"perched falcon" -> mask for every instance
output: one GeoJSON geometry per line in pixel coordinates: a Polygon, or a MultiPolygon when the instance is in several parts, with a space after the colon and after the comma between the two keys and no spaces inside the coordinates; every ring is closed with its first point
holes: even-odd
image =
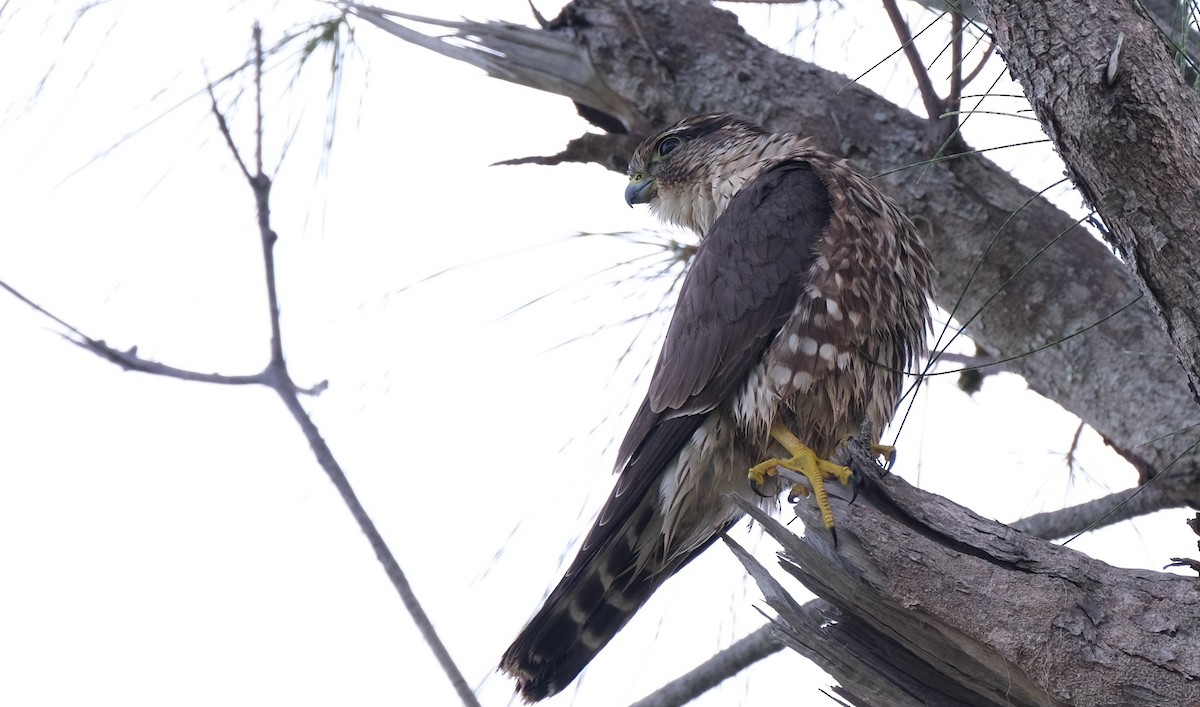
{"type": "Polygon", "coordinates": [[[933,266],[913,226],[890,199],[836,157],[820,151],[797,133],[770,133],[733,114],[712,114],[688,118],[644,141],[631,159],[627,203],[645,203],[663,220],[693,229],[702,240],[688,271],[645,399],[634,418],[617,456],[617,484],[564,578],[501,659],[500,668],[515,678],[522,698],[534,702],[563,690],[666,580],[706,548],[741,516],[725,494],[738,494],[771,508],[780,489],[775,467],[794,469],[807,476],[828,528],[834,525],[822,481],[831,477],[847,483],[851,471],[825,461],[844,437],[856,433],[865,418],[881,431],[894,413],[902,390],[902,372],[924,353],[933,266]]]}

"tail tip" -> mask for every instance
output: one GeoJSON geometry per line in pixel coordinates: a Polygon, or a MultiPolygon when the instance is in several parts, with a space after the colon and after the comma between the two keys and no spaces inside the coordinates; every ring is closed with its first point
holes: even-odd
{"type": "Polygon", "coordinates": [[[516,692],[525,704],[531,704],[547,698],[560,691],[561,686],[555,685],[551,678],[541,674],[525,660],[518,656],[513,656],[506,654],[499,666],[499,670],[516,680],[516,692]]]}

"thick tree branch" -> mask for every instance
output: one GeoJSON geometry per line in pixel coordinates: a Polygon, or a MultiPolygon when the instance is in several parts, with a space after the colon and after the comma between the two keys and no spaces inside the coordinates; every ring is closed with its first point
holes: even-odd
{"type": "MultiPolygon", "coordinates": [[[[869,484],[860,503],[836,505],[839,545],[834,551],[821,527],[815,504],[802,502],[795,509],[809,530],[802,539],[751,504],[740,504],[782,545],[781,566],[853,621],[863,640],[853,643],[840,641],[843,664],[821,663],[842,684],[843,696],[855,704],[890,705],[919,704],[1028,705],[1104,704],[1139,705],[1190,704],[1200,699],[1200,606],[1193,579],[1148,571],[1116,568],[980,517],[944,499],[915,489],[896,477],[886,476],[869,484]]],[[[745,557],[741,557],[784,625],[802,636],[813,631],[812,619],[745,557]]],[[[851,464],[859,474],[868,473],[869,454],[859,446],[851,464]]]]}
{"type": "MultiPolygon", "coordinates": [[[[612,115],[633,134],[593,140],[575,156],[622,169],[640,132],[686,114],[714,110],[738,111],[777,129],[801,129],[830,150],[848,155],[860,171],[888,174],[877,181],[918,223],[939,267],[939,304],[965,318],[979,312],[967,332],[988,355],[1001,359],[1024,354],[1090,326],[1119,310],[1140,294],[1123,265],[1071,218],[979,155],[962,154],[922,169],[920,180],[897,168],[926,161],[941,144],[927,122],[856,85],[846,87],[846,77],[771,50],[747,36],[730,14],[697,0],[576,0],[543,30],[498,23],[442,22],[456,43],[422,35],[421,46],[485,67],[493,76],[554,91],[581,103],[602,96],[591,108],[612,115]],[[967,277],[982,262],[977,277],[967,277]],[[671,80],[661,79],[664,66],[671,80]]],[[[1147,478],[1173,461],[1193,444],[1190,436],[1169,434],[1200,422],[1184,373],[1164,356],[1173,351],[1150,309],[1140,302],[1103,325],[1007,364],[1037,391],[1085,420],[1147,478]]],[[[354,13],[410,41],[416,41],[379,12],[351,4],[354,13]]],[[[1200,484],[1200,470],[1193,455],[1178,462],[1172,472],[1200,484]]]]}
{"type": "MultiPolygon", "coordinates": [[[[1180,54],[1180,63],[1184,68],[1184,76],[1188,83],[1196,82],[1198,76],[1197,69],[1200,65],[1200,34],[1189,22],[1189,0],[1135,0],[1131,5],[1139,5],[1152,21],[1163,42],[1167,43],[1173,51],[1180,54]]],[[[949,6],[970,22],[982,25],[988,21],[988,17],[979,15],[972,0],[912,0],[934,12],[942,12],[949,6]]]]}
{"type": "MultiPolygon", "coordinates": [[[[640,707],[682,704],[785,645],[806,657],[850,687],[833,689],[843,698],[854,705],[926,705],[929,694],[899,688],[924,669],[927,681],[941,680],[924,665],[918,667],[910,652],[855,616],[852,608],[844,613],[821,598],[798,605],[753,558],[727,539],[727,543],[747,568],[781,618],[753,632],[631,706],[640,707]]],[[[1165,506],[1200,505],[1196,487],[1181,487],[1180,483],[1150,484],[1147,488],[1121,492],[1085,504],[1025,518],[1013,524],[1014,529],[1045,539],[1064,537],[1085,530],[1098,518],[1114,511],[1121,521],[1165,506]],[[1142,497],[1169,496],[1165,499],[1142,497]]],[[[965,692],[958,703],[976,703],[977,697],[965,692]]],[[[937,688],[946,697],[944,684],[937,688]]]]}
{"type": "Polygon", "coordinates": [[[1200,97],[1184,83],[1169,51],[1153,24],[1131,4],[1120,0],[1052,0],[1038,4],[1007,0],[981,0],[977,3],[981,16],[992,29],[1014,75],[1021,82],[1043,126],[1066,163],[1076,185],[1105,221],[1112,244],[1121,252],[1163,323],[1188,376],[1194,394],[1200,398],[1200,299],[1194,290],[1200,267],[1200,191],[1200,97]]]}

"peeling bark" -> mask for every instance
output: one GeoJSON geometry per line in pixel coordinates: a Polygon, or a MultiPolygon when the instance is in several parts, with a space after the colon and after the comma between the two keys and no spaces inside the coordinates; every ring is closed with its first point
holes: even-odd
{"type": "MultiPolygon", "coordinates": [[[[832,549],[814,503],[802,502],[794,508],[809,531],[801,539],[761,510],[741,504],[782,546],[780,566],[837,609],[815,622],[812,607],[799,607],[751,557],[734,549],[779,617],[773,622],[783,641],[824,668],[842,684],[839,693],[854,705],[961,705],[986,706],[1119,705],[1125,707],[1200,704],[1200,588],[1195,579],[1149,571],[1117,568],[978,516],[962,507],[889,476],[869,483],[866,502],[835,506],[839,544],[832,549]]],[[[861,450],[852,466],[861,474],[870,462],[861,450]]]]}

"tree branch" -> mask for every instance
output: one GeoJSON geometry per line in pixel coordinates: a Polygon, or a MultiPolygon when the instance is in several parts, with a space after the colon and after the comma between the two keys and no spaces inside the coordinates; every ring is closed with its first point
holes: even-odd
{"type": "MultiPolygon", "coordinates": [[[[1139,293],[1125,267],[1071,218],[978,154],[960,154],[924,168],[919,181],[896,167],[924,163],[941,144],[928,122],[827,70],[774,51],[749,38],[729,13],[695,0],[575,0],[544,30],[498,23],[437,21],[457,43],[421,35],[420,45],[483,67],[494,76],[558,93],[612,115],[633,134],[592,141],[579,157],[621,170],[644,126],[659,126],[686,114],[718,109],[741,112],[773,128],[803,130],[828,149],[850,156],[856,168],[867,173],[888,173],[876,181],[918,224],[939,268],[937,301],[946,309],[978,315],[967,332],[987,355],[1002,359],[1019,356],[1095,324],[1130,303],[1139,293]],[[671,81],[662,81],[645,67],[666,61],[671,81]],[[600,93],[607,97],[600,104],[587,102],[600,93]],[[983,260],[977,276],[967,277],[983,260]],[[738,61],[712,60],[735,55],[738,61]]],[[[1145,359],[1172,351],[1150,308],[1142,301],[1100,326],[1007,364],[1038,392],[1085,420],[1146,477],[1170,463],[1192,445],[1190,437],[1170,434],[1200,422],[1184,373],[1173,364],[1146,366],[1145,359]]],[[[348,7],[360,17],[412,42],[417,33],[352,2],[348,7]]],[[[1173,473],[1200,474],[1190,465],[1173,473]]]]}
{"type": "Polygon", "coordinates": [[[261,27],[254,25],[255,60],[255,174],[249,174],[214,98],[212,108],[220,131],[247,179],[254,196],[262,250],[267,297],[268,316],[271,330],[269,363],[261,375],[263,384],[275,390],[304,434],[317,461],[330,479],[368,540],[378,559],[424,639],[453,686],[463,704],[469,707],[478,707],[478,702],[421,605],[394,556],[355,493],[348,479],[313,421],[300,403],[284,357],[275,270],[274,247],[279,238],[271,226],[270,213],[271,180],[263,170],[262,59],[261,27]]]}
{"type": "Polygon", "coordinates": [[[1103,497],[1069,507],[1032,515],[1011,524],[1016,529],[1044,539],[1064,538],[1117,523],[1160,510],[1172,508],[1200,508],[1200,488],[1183,480],[1195,474],[1195,470],[1185,470],[1178,474],[1170,473],[1157,476],[1137,487],[1116,492],[1103,497]]]}
{"type": "MultiPolygon", "coordinates": [[[[771,50],[749,38],[729,14],[693,0],[576,0],[542,30],[495,23],[441,22],[456,44],[425,36],[350,4],[358,16],[408,40],[483,67],[493,76],[559,93],[624,127],[634,139],[683,115],[714,110],[735,110],[774,128],[803,130],[828,149],[849,156],[859,170],[883,175],[877,181],[916,221],[939,266],[939,305],[975,319],[968,333],[989,357],[1004,359],[1038,391],[1087,421],[1148,478],[1191,452],[1191,440],[1169,432],[1190,428],[1200,416],[1178,367],[1145,365],[1145,359],[1172,350],[1149,308],[1140,302],[1104,324],[1040,350],[1044,345],[1103,320],[1135,299],[1139,292],[1123,266],[1069,217],[976,153],[934,163],[915,180],[895,168],[923,163],[938,149],[937,134],[926,122],[838,75],[771,50]],[[540,56],[564,61],[562,70],[540,56]]],[[[1066,700],[1090,703],[1093,693],[1118,690],[1111,704],[1130,703],[1111,682],[1085,681],[1095,663],[1047,677],[1035,673],[1060,653],[1059,644],[1082,651],[1064,657],[1107,660],[1111,647],[1156,617],[1133,617],[1124,605],[1099,618],[1089,613],[1105,586],[1130,595],[1180,586],[1158,574],[1114,570],[992,524],[979,533],[981,521],[950,504],[946,513],[964,527],[938,530],[932,542],[910,516],[938,520],[944,501],[917,493],[905,507],[910,521],[880,523],[862,543],[872,563],[863,567],[824,547],[819,558],[806,557],[798,566],[819,568],[805,582],[846,582],[848,609],[837,625],[861,626],[863,653],[839,653],[832,662],[873,670],[835,672],[846,686],[874,685],[868,675],[884,664],[881,704],[910,704],[916,694],[935,703],[1053,704],[1066,700]],[[980,613],[952,607],[980,623],[966,627],[928,616],[923,604],[946,600],[978,601],[980,613]],[[948,567],[1002,577],[1009,585],[974,585],[961,593],[951,576],[936,572],[945,555],[954,555],[948,567]],[[886,604],[853,604],[853,588],[865,578],[886,590],[889,581],[908,592],[886,604]],[[1028,599],[1030,583],[1051,593],[1045,605],[1059,614],[1011,613],[1028,599]],[[956,642],[978,626],[1006,636],[1003,646],[971,634],[965,657],[956,642]],[[945,683],[943,669],[964,672],[966,683],[945,683]],[[921,623],[938,621],[934,636],[920,634],[921,623]],[[903,648],[909,632],[926,643],[903,648]]],[[[1122,665],[1189,678],[1197,675],[1193,657],[1163,665],[1171,636],[1151,628],[1138,637],[1156,643],[1147,653],[1117,655],[1122,665]]],[[[581,158],[618,168],[628,159],[628,141],[593,142],[581,158]]],[[[1200,483],[1195,463],[1180,463],[1165,477],[1182,483],[1200,483]]],[[[1195,636],[1196,606],[1176,602],[1186,637],[1195,636]]],[[[1171,702],[1173,682],[1158,693],[1171,702]]],[[[873,693],[847,696],[870,704],[873,693]]],[[[1123,669],[1125,684],[1141,678],[1123,669]]],[[[865,502],[847,511],[869,513],[865,502]]],[[[839,519],[840,537],[848,526],[839,519]]]]}
{"type": "Polygon", "coordinates": [[[255,172],[251,173],[238,151],[225,117],[219,108],[211,84],[208,88],[212,111],[220,132],[253,192],[262,249],[271,335],[269,363],[258,374],[235,376],[195,372],[138,357],[136,347],[121,351],[87,335],[39,305],[6,283],[0,281],[0,288],[67,330],[63,337],[72,343],[125,369],[185,380],[230,385],[260,384],[275,391],[302,430],[318,463],[330,479],[363,532],[421,634],[466,707],[479,707],[479,703],[442,642],[395,558],[355,493],[345,474],[311,418],[300,403],[298,394],[318,394],[326,388],[324,381],[309,389],[298,388],[291,379],[284,356],[275,270],[274,246],[278,238],[271,225],[270,214],[271,181],[263,170],[262,57],[261,28],[256,24],[253,33],[255,57],[255,172]]]}
{"type": "Polygon", "coordinates": [[[1200,401],[1200,301],[1195,294],[1195,279],[1200,270],[1200,199],[1193,185],[1200,183],[1200,97],[1184,83],[1155,26],[1131,4],[1120,1],[1053,0],[1039,4],[1005,0],[980,0],[977,4],[983,19],[991,26],[1010,68],[1023,86],[1047,134],[1053,139],[1077,187],[1104,219],[1112,245],[1120,251],[1160,319],[1189,378],[1193,395],[1200,401]]]}
{"type": "Polygon", "coordinates": [[[687,703],[753,664],[782,650],[784,646],[773,633],[773,627],[769,624],[761,627],[722,650],[687,673],[667,683],[649,695],[631,704],[630,707],[671,707],[687,703]]]}
{"type": "MultiPolygon", "coordinates": [[[[801,502],[795,509],[810,531],[801,539],[756,506],[735,500],[782,545],[781,566],[843,614],[852,618],[862,641],[841,642],[840,660],[821,663],[842,684],[842,695],[855,704],[941,704],[1012,705],[1106,704],[1139,705],[1188,704],[1200,699],[1200,653],[1188,649],[1200,634],[1200,605],[1192,579],[1149,571],[1116,568],[978,516],[942,498],[913,488],[895,476],[869,477],[858,503],[836,506],[839,545],[834,551],[821,527],[816,504],[801,502]]],[[[812,619],[748,557],[739,555],[779,616],[779,625],[790,627],[800,636],[813,632],[812,619]]],[[[854,444],[852,467],[859,474],[871,474],[870,451],[854,444]]]]}
{"type": "Polygon", "coordinates": [[[927,70],[916,46],[910,28],[903,17],[895,0],[883,0],[883,4],[895,31],[918,87],[929,121],[937,121],[947,109],[946,105],[938,95],[933,86],[927,70]]]}

